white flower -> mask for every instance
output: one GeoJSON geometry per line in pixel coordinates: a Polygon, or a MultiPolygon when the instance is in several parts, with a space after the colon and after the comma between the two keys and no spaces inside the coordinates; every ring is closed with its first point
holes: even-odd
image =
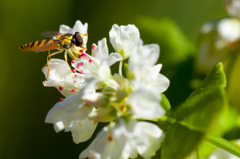
{"type": "Polygon", "coordinates": [[[163,116],[165,112],[163,108],[161,107],[160,102],[161,99],[160,94],[167,89],[169,85],[169,81],[166,77],[159,73],[162,65],[155,65],[159,56],[159,46],[154,44],[150,45],[144,45],[143,46],[141,42],[133,48],[129,60],[129,68],[128,72],[130,83],[133,87],[133,91],[126,102],[130,107],[133,114],[136,118],[150,119],[154,119],[163,116]]]}
{"type": "Polygon", "coordinates": [[[240,0],[226,0],[226,5],[228,12],[231,16],[236,16],[234,17],[240,18],[240,0]]]}
{"type": "Polygon", "coordinates": [[[62,101],[57,103],[48,113],[45,122],[48,123],[53,123],[54,125],[55,131],[58,132],[64,129],[66,130],[64,131],[71,131],[72,133],[73,139],[75,143],[83,142],[89,139],[92,135],[96,127],[97,123],[88,119],[88,115],[94,110],[94,107],[86,104],[85,103],[81,98],[84,94],[95,92],[95,83],[91,83],[85,87],[78,92],[80,93],[69,96],[62,101]]]}
{"type": "Polygon", "coordinates": [[[74,25],[73,28],[68,27],[70,26],[64,25],[60,25],[59,33],[63,34],[68,33],[70,33],[75,34],[73,33],[78,32],[82,34],[83,35],[87,33],[88,25],[89,24],[85,23],[84,26],[81,21],[77,20],[74,25]]]}
{"type": "Polygon", "coordinates": [[[127,59],[129,57],[131,49],[138,41],[140,39],[140,35],[139,30],[134,26],[136,25],[119,26],[115,24],[112,26],[112,28],[109,33],[110,39],[110,41],[113,47],[116,51],[122,55],[123,59],[127,59]]]}
{"type": "MultiPolygon", "coordinates": [[[[84,87],[86,83],[83,75],[78,73],[74,73],[70,70],[68,65],[64,60],[56,59],[51,59],[49,62],[50,69],[49,74],[47,81],[44,81],[44,86],[51,87],[56,87],[64,96],[68,96],[78,92],[80,89],[84,87]]],[[[45,75],[46,78],[48,73],[48,68],[46,65],[42,70],[45,75]]]]}
{"type": "Polygon", "coordinates": [[[206,72],[214,66],[217,62],[226,60],[226,59],[232,52],[234,50],[238,49],[239,45],[240,35],[240,22],[238,19],[232,18],[222,18],[224,19],[216,20],[212,20],[208,22],[202,27],[200,37],[199,35],[198,44],[198,55],[196,63],[196,68],[199,70],[197,71],[206,72]]]}
{"type": "Polygon", "coordinates": [[[109,55],[106,39],[104,38],[98,42],[98,45],[94,45],[94,52],[93,56],[80,56],[80,58],[76,59],[73,65],[73,67],[77,68],[77,70],[83,73],[88,74],[87,76],[90,77],[92,77],[99,81],[108,82],[110,82],[109,81],[111,77],[111,73],[110,66],[118,61],[122,60],[122,58],[120,54],[116,53],[112,53],[109,55]],[[77,67],[80,66],[82,67],[77,67]]]}
{"type": "Polygon", "coordinates": [[[120,54],[118,53],[111,53],[109,56],[109,52],[108,50],[106,38],[101,39],[103,40],[98,41],[98,45],[96,45],[95,50],[93,55],[99,64],[103,62],[103,61],[107,61],[108,65],[110,66],[115,63],[121,60],[122,60],[122,58],[120,54]]]}
{"type": "Polygon", "coordinates": [[[79,158],[88,158],[86,157],[97,159],[121,159],[136,158],[138,153],[140,155],[146,159],[151,158],[160,147],[162,141],[164,136],[163,132],[155,125],[151,123],[145,122],[138,122],[134,120],[130,119],[125,120],[120,118],[118,122],[112,124],[102,130],[94,140],[89,147],[80,154],[79,158]]]}
{"type": "Polygon", "coordinates": [[[236,19],[225,18],[225,19],[220,20],[217,27],[218,32],[222,39],[226,41],[226,43],[229,43],[237,41],[239,38],[240,40],[240,21],[236,19]]]}

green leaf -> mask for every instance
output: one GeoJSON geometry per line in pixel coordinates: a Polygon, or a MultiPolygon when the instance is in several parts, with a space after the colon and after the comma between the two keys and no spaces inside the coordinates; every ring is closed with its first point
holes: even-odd
{"type": "Polygon", "coordinates": [[[222,63],[218,63],[218,64],[214,66],[212,70],[208,73],[207,77],[203,80],[202,84],[200,85],[198,89],[197,89],[188,97],[187,101],[191,99],[192,97],[197,96],[206,92],[210,90],[212,90],[216,88],[224,88],[226,85],[226,79],[224,71],[223,65],[222,63]]]}
{"type": "Polygon", "coordinates": [[[208,91],[199,95],[184,103],[178,110],[176,114],[176,119],[177,121],[181,121],[182,124],[192,129],[202,131],[208,131],[209,127],[213,124],[218,117],[224,106],[225,102],[225,94],[223,89],[221,88],[217,88],[212,91],[208,91]]]}
{"type": "Polygon", "coordinates": [[[161,103],[160,101],[161,106],[165,109],[166,113],[164,114],[169,117],[175,118],[175,115],[172,109],[169,101],[165,95],[163,94],[161,94],[162,98],[161,103]]]}
{"type": "Polygon", "coordinates": [[[176,112],[176,123],[172,127],[168,129],[167,133],[162,149],[162,155],[164,159],[174,159],[176,158],[181,159],[187,157],[201,142],[205,134],[209,132],[214,125],[218,124],[218,122],[221,117],[221,113],[226,105],[225,92],[224,88],[226,84],[225,76],[221,62],[215,66],[203,81],[200,87],[193,92],[190,96],[179,108],[176,112]]]}
{"type": "Polygon", "coordinates": [[[211,143],[227,151],[232,154],[237,155],[235,156],[240,157],[240,147],[220,137],[214,136],[206,136],[205,139],[211,143]]]}
{"type": "Polygon", "coordinates": [[[207,131],[212,124],[218,120],[219,115],[223,109],[226,104],[224,87],[226,86],[225,73],[224,75],[223,67],[221,63],[218,63],[210,72],[204,80],[200,87],[193,92],[188,98],[180,107],[177,111],[176,114],[176,119],[177,121],[181,121],[181,123],[193,129],[201,131],[207,131]]]}
{"type": "Polygon", "coordinates": [[[162,147],[162,151],[161,158],[164,159],[182,159],[186,157],[189,153],[195,149],[200,142],[204,134],[203,132],[197,131],[192,130],[183,125],[179,124],[181,123],[177,123],[170,127],[166,136],[162,147]]]}

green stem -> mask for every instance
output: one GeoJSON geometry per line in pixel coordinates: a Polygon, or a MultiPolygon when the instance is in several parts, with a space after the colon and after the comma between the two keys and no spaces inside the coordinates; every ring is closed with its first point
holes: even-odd
{"type": "Polygon", "coordinates": [[[123,61],[124,60],[120,61],[119,66],[119,73],[121,77],[122,75],[122,71],[123,61]]]}
{"type": "Polygon", "coordinates": [[[228,141],[220,137],[207,135],[205,138],[205,140],[225,150],[232,154],[237,155],[235,156],[240,157],[240,147],[236,145],[235,145],[228,141]]]}

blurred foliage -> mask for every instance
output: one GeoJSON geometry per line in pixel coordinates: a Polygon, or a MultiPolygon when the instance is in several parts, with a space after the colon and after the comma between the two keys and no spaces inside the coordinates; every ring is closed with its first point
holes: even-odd
{"type": "Polygon", "coordinates": [[[222,119],[221,112],[226,105],[224,89],[226,85],[226,80],[221,62],[213,68],[213,69],[204,80],[198,89],[195,90],[189,97],[179,108],[176,112],[176,122],[168,131],[163,145],[162,154],[162,159],[172,159],[176,158],[181,159],[187,157],[200,143],[202,139],[206,133],[215,131],[211,128],[214,122],[214,125],[218,124],[218,120],[222,119]]]}
{"type": "MultiPolygon", "coordinates": [[[[52,125],[44,123],[46,114],[61,96],[55,88],[44,88],[42,84],[44,76],[41,70],[46,62],[46,53],[37,54],[32,52],[21,52],[18,47],[28,42],[42,39],[41,33],[48,30],[58,30],[60,24],[65,24],[72,27],[76,20],[80,20],[89,24],[88,33],[89,37],[88,46],[98,41],[104,37],[108,37],[108,33],[112,25],[116,23],[120,25],[130,24],[134,23],[139,29],[143,40],[145,44],[152,43],[159,43],[161,50],[161,54],[159,62],[163,64],[162,73],[170,79],[171,83],[170,88],[165,93],[175,111],[181,103],[183,103],[193,90],[190,84],[195,75],[193,62],[196,55],[195,41],[201,26],[208,20],[213,18],[226,16],[226,12],[222,4],[217,0],[200,0],[196,1],[186,0],[178,1],[158,0],[146,1],[142,0],[102,1],[87,1],[73,0],[65,1],[61,0],[41,1],[19,0],[2,0],[0,3],[0,48],[1,59],[0,66],[1,75],[0,82],[0,93],[1,97],[0,112],[0,123],[2,126],[0,136],[0,158],[8,159],[23,158],[48,159],[57,158],[61,159],[66,158],[77,158],[81,151],[88,145],[90,141],[77,145],[73,143],[70,133],[62,133],[56,134],[52,125]]],[[[172,132],[166,139],[176,143],[175,148],[184,142],[188,147],[181,153],[182,157],[186,155],[186,151],[193,150],[194,146],[198,144],[203,136],[203,133],[199,130],[192,130],[184,125],[177,123],[168,130],[172,132]],[[178,142],[173,141],[172,137],[180,134],[178,142]],[[184,137],[188,138],[187,142],[184,137]],[[193,147],[187,150],[191,146],[193,147]]],[[[224,130],[219,130],[218,134],[225,134],[226,138],[233,139],[236,130],[239,130],[237,126],[232,126],[231,132],[225,132],[230,128],[224,128],[236,119],[237,113],[233,108],[226,107],[221,109],[225,113],[222,125],[224,130]]],[[[228,87],[228,92],[233,95],[231,97],[234,105],[238,105],[240,102],[237,95],[240,89],[238,82],[240,77],[238,71],[240,61],[235,63],[231,78],[232,82],[228,87]]],[[[198,111],[199,108],[194,107],[191,111],[198,111]]],[[[222,89],[217,95],[222,97],[222,89]]],[[[189,122],[183,116],[183,122],[189,122]]],[[[55,57],[64,58],[61,54],[55,57]]],[[[166,100],[166,106],[169,104],[166,100]]],[[[209,116],[208,113],[203,116],[209,116]]],[[[208,150],[209,146],[204,148],[208,150]]],[[[164,152],[166,155],[170,152],[164,152]]],[[[199,102],[198,106],[203,103],[199,102]]],[[[208,95],[207,93],[202,96],[208,95]]]]}

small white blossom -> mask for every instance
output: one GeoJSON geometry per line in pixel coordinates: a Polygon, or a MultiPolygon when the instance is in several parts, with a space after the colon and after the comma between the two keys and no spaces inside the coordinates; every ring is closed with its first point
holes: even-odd
{"type": "Polygon", "coordinates": [[[127,59],[129,57],[130,53],[130,52],[132,48],[140,39],[140,35],[139,30],[134,26],[136,25],[119,26],[115,24],[112,27],[112,28],[109,33],[110,41],[113,47],[116,51],[122,55],[123,59],[127,59]]]}
{"type": "MultiPolygon", "coordinates": [[[[56,59],[51,59],[49,62],[50,69],[48,79],[47,77],[47,81],[44,81],[44,86],[51,87],[56,87],[64,96],[68,96],[74,94],[72,93],[77,93],[80,89],[84,87],[86,83],[83,75],[78,73],[74,73],[70,70],[68,65],[64,60],[56,59]]],[[[45,75],[46,78],[48,73],[48,68],[46,65],[42,70],[45,75]]]]}
{"type": "Polygon", "coordinates": [[[159,56],[159,46],[154,44],[150,45],[144,45],[143,46],[141,42],[133,48],[129,60],[129,72],[128,70],[130,84],[133,86],[133,91],[128,98],[127,103],[131,108],[133,115],[138,118],[149,119],[153,119],[158,118],[164,115],[165,111],[160,104],[161,99],[160,94],[167,89],[169,85],[169,81],[166,77],[159,73],[162,65],[155,65],[159,56]]]}
{"type": "Polygon", "coordinates": [[[85,94],[91,93],[95,91],[95,85],[91,83],[91,84],[81,89],[79,93],[69,96],[62,101],[61,101],[54,105],[54,106],[48,113],[45,122],[48,123],[53,123],[55,128],[56,132],[58,132],[64,129],[66,130],[64,131],[71,131],[72,133],[74,142],[77,143],[85,141],[89,139],[92,135],[96,127],[97,123],[88,119],[88,115],[94,110],[94,107],[86,104],[81,98],[85,94]]]}
{"type": "Polygon", "coordinates": [[[76,59],[73,65],[73,66],[77,68],[80,72],[88,74],[88,77],[93,77],[99,81],[102,81],[107,82],[110,80],[111,74],[110,66],[118,61],[122,60],[122,58],[120,54],[116,53],[112,53],[109,55],[106,39],[104,38],[98,42],[98,45],[94,45],[94,52],[93,56],[87,56],[90,58],[82,58],[82,55],[80,58],[76,59]],[[79,65],[81,65],[82,66],[78,68],[79,65]]]}
{"type": "Polygon", "coordinates": [[[227,42],[225,43],[229,43],[234,42],[240,39],[240,21],[236,19],[225,18],[225,19],[220,20],[217,27],[218,32],[221,38],[227,42]]]}
{"type": "Polygon", "coordinates": [[[229,14],[230,15],[235,17],[240,18],[240,0],[226,0],[226,7],[229,14]]]}
{"type": "MultiPolygon", "coordinates": [[[[165,110],[160,106],[161,94],[169,87],[169,80],[163,75],[159,73],[161,69],[162,65],[157,63],[160,51],[159,46],[155,44],[145,45],[141,41],[138,29],[134,25],[120,26],[114,24],[109,34],[111,43],[116,52],[109,54],[107,43],[105,38],[92,45],[92,56],[81,51],[76,59],[72,61],[73,70],[70,70],[68,65],[62,60],[54,59],[50,60],[50,70],[48,79],[45,86],[53,86],[59,89],[62,94],[66,96],[66,98],[57,103],[49,112],[46,118],[46,122],[54,124],[54,128],[57,133],[62,130],[71,131],[75,143],[83,142],[89,139],[95,130],[98,122],[110,122],[110,124],[101,131],[93,141],[89,147],[80,154],[79,158],[110,159],[122,159],[135,158],[139,155],[144,158],[149,159],[155,155],[156,151],[160,148],[164,135],[158,126],[148,122],[136,120],[141,119],[150,120],[160,118],[165,114],[165,110]],[[119,74],[112,75],[110,66],[121,60],[119,67],[119,74]],[[125,70],[126,78],[122,74],[122,63],[129,57],[127,70],[125,70]],[[76,93],[69,94],[73,88],[76,93]]],[[[82,26],[82,23],[77,21],[73,29],[63,25],[59,28],[61,33],[72,33],[83,28],[87,32],[87,24],[82,26]]],[[[42,72],[47,76],[48,67],[44,67],[42,72]]]]}
{"type": "Polygon", "coordinates": [[[162,141],[164,136],[163,132],[155,125],[151,123],[145,122],[138,122],[134,120],[130,119],[125,120],[120,118],[118,122],[112,124],[102,130],[87,149],[82,152],[79,157],[80,159],[83,158],[106,159],[121,159],[136,158],[138,153],[140,155],[146,159],[151,158],[160,147],[162,141]]]}
{"type": "Polygon", "coordinates": [[[198,40],[198,55],[196,63],[196,68],[199,70],[197,71],[206,72],[214,66],[217,62],[225,60],[230,55],[232,51],[238,49],[239,45],[240,35],[240,22],[238,19],[232,18],[222,18],[224,19],[210,21],[205,24],[204,25],[201,30],[201,33],[198,40]]]}

